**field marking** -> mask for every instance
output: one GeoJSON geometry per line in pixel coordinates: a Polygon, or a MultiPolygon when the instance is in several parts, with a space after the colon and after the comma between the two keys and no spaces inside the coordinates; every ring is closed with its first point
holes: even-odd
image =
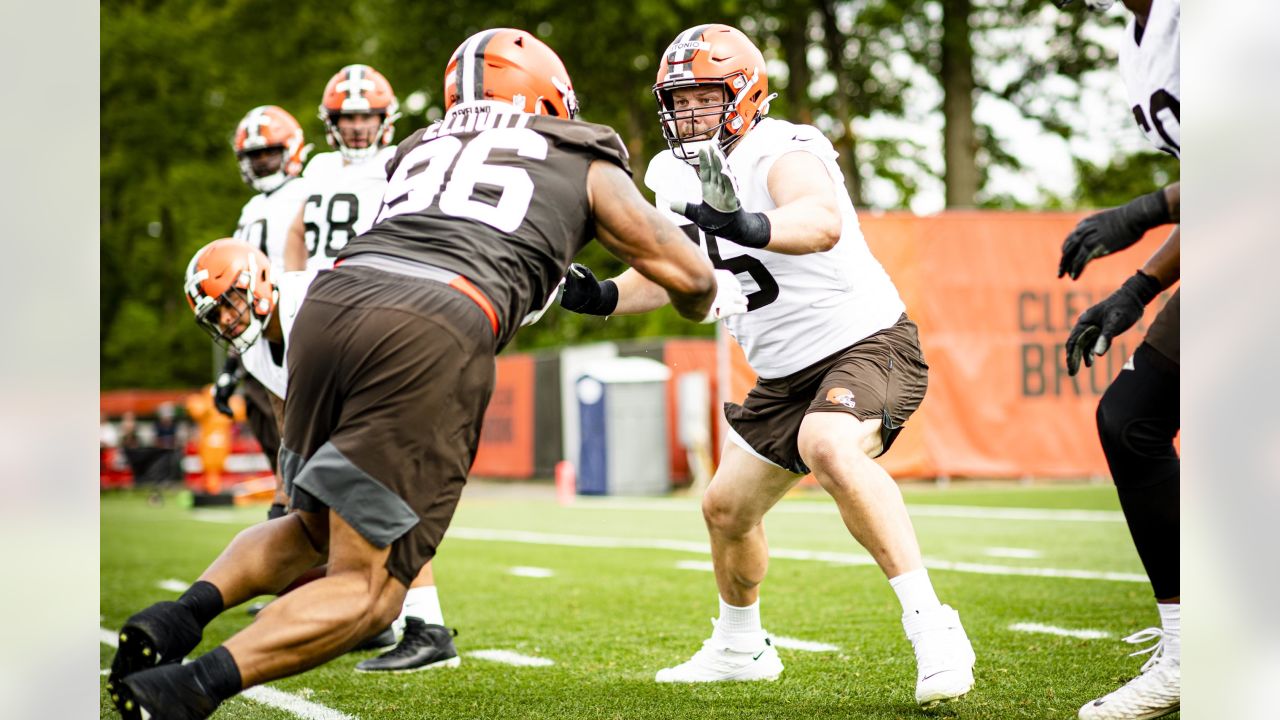
{"type": "Polygon", "coordinates": [[[355,720],[353,717],[335,709],[313,702],[269,686],[256,686],[240,694],[255,701],[290,713],[306,720],[355,720]]]}
{"type": "Polygon", "coordinates": [[[840,650],[839,646],[819,642],[802,640],[798,639],[780,636],[771,636],[772,641],[775,646],[780,648],[810,652],[832,652],[840,650]]]}
{"type": "MultiPolygon", "coordinates": [[[[332,708],[312,702],[286,692],[267,686],[257,686],[245,691],[240,694],[255,701],[284,711],[306,720],[356,720],[353,717],[332,708]]],[[[118,648],[118,632],[100,627],[100,642],[113,648],[118,648]]],[[[108,675],[110,670],[101,670],[102,675],[108,675]]]]}
{"type": "MultiPolygon", "coordinates": [[[[456,539],[521,543],[525,544],[612,549],[653,549],[695,553],[705,555],[710,554],[708,543],[666,539],[603,537],[497,529],[454,527],[448,530],[448,537],[456,539]]],[[[958,562],[926,558],[924,563],[927,568],[990,575],[1044,577],[1145,583],[1150,581],[1144,574],[1070,569],[1008,566],[967,562],[958,562]]],[[[769,556],[775,558],[825,562],[846,565],[863,566],[874,565],[874,560],[867,555],[846,553],[778,548],[770,548],[769,556]]]]}
{"type": "Polygon", "coordinates": [[[472,650],[464,654],[470,657],[517,666],[536,667],[545,667],[555,665],[554,661],[544,658],[524,655],[513,651],[500,649],[472,650]]]}
{"type": "Polygon", "coordinates": [[[524,566],[512,567],[508,570],[509,574],[519,577],[540,578],[549,578],[554,576],[554,571],[547,568],[524,566]]]}
{"type": "MultiPolygon", "coordinates": [[[[1012,508],[982,506],[907,504],[908,513],[913,516],[976,519],[1031,521],[1103,522],[1112,523],[1125,521],[1121,511],[1108,511],[1068,509],[1012,508]]],[[[580,510],[603,509],[657,511],[687,510],[694,511],[700,508],[700,502],[680,499],[664,500],[633,500],[617,498],[584,500],[580,498],[571,508],[580,510]]],[[[790,501],[777,504],[769,512],[777,514],[808,514],[839,515],[838,509],[833,503],[803,502],[790,501]]]]}
{"type": "Polygon", "coordinates": [[[190,583],[186,583],[180,580],[169,578],[157,582],[155,587],[172,592],[183,593],[190,587],[190,583]]]}
{"type": "Polygon", "coordinates": [[[1009,626],[1010,630],[1021,632],[1046,634],[1083,639],[1103,639],[1110,638],[1111,634],[1104,631],[1086,629],[1082,630],[1074,630],[1037,623],[1016,623],[1009,626]]]}
{"type": "Polygon", "coordinates": [[[984,550],[984,554],[991,557],[1014,559],[1035,559],[1040,557],[1044,554],[1040,551],[1032,549],[999,547],[989,547],[984,550]]]}
{"type": "Polygon", "coordinates": [[[689,560],[681,560],[676,562],[675,567],[679,569],[687,570],[715,572],[713,563],[709,561],[689,560]]]}

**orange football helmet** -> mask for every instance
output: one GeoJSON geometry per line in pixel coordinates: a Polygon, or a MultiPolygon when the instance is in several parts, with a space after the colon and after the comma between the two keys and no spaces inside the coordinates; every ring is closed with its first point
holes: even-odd
{"type": "Polygon", "coordinates": [[[394,121],[400,117],[398,101],[390,84],[381,73],[369,66],[361,64],[352,64],[343,68],[328,81],[319,109],[319,117],[324,123],[329,144],[339,150],[348,160],[361,160],[375,155],[381,148],[392,144],[394,136],[394,121]],[[384,117],[374,136],[374,141],[367,148],[350,148],[343,141],[337,126],[337,116],[353,114],[376,114],[384,117]]]}
{"type": "Polygon", "coordinates": [[[578,113],[578,104],[569,75],[558,55],[547,45],[526,31],[508,28],[483,30],[464,41],[453,53],[445,71],[445,105],[447,110],[457,104],[486,100],[509,103],[524,112],[573,119],[578,113]]]}
{"type": "Polygon", "coordinates": [[[244,182],[260,192],[271,192],[280,187],[289,178],[300,175],[307,155],[313,146],[304,145],[304,132],[297,120],[289,113],[278,106],[269,105],[254,108],[246,114],[237,127],[232,143],[244,182]],[[249,156],[251,152],[266,149],[280,149],[281,161],[277,171],[259,175],[254,169],[249,156]]]}
{"type": "Polygon", "coordinates": [[[198,250],[189,262],[185,276],[185,294],[198,324],[221,346],[243,352],[253,345],[261,335],[277,304],[278,294],[272,275],[270,262],[264,253],[251,245],[238,239],[227,238],[214,241],[198,250]]]}
{"type": "Polygon", "coordinates": [[[759,49],[738,29],[722,24],[709,24],[692,27],[679,34],[663,54],[653,91],[657,100],[663,133],[673,153],[688,162],[695,162],[699,149],[713,141],[727,154],[768,112],[769,102],[777,95],[770,95],[765,61],[759,49]],[[673,91],[679,88],[709,85],[723,88],[725,102],[677,112],[673,100],[673,91]],[[693,118],[714,116],[716,122],[711,131],[715,133],[712,140],[684,139],[677,127],[677,119],[687,123],[693,118]]]}

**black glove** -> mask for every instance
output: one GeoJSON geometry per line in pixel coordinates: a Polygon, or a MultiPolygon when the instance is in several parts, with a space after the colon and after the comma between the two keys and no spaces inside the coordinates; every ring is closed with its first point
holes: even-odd
{"type": "Polygon", "coordinates": [[[762,213],[752,213],[743,211],[730,179],[723,171],[719,153],[704,148],[699,154],[699,176],[702,186],[703,202],[697,205],[690,205],[682,201],[672,201],[671,210],[685,216],[706,232],[746,247],[765,248],[771,237],[771,226],[768,217],[762,213]]]}
{"type": "Polygon", "coordinates": [[[608,316],[615,310],[618,302],[618,292],[616,284],[612,280],[598,281],[591,270],[583,265],[573,262],[566,273],[564,291],[560,298],[560,304],[564,308],[575,313],[608,316]]]}
{"type": "Polygon", "coordinates": [[[240,358],[235,355],[228,355],[222,371],[215,381],[213,392],[213,398],[215,407],[219,412],[228,417],[234,417],[234,413],[229,403],[238,383],[238,371],[240,367],[240,358]]]}
{"type": "Polygon", "coordinates": [[[1147,230],[1171,222],[1169,205],[1162,189],[1138,198],[1123,206],[1091,215],[1080,222],[1064,242],[1057,276],[1069,275],[1073,280],[1078,279],[1087,263],[1097,258],[1125,249],[1138,241],[1147,230]]]}
{"type": "Polygon", "coordinates": [[[1078,372],[1082,358],[1085,366],[1092,366],[1093,355],[1101,355],[1107,351],[1113,338],[1129,329],[1140,319],[1147,304],[1158,295],[1161,289],[1160,284],[1156,279],[1139,271],[1117,290],[1101,302],[1089,308],[1082,314],[1070,333],[1065,346],[1068,373],[1073,376],[1078,372]]]}
{"type": "Polygon", "coordinates": [[[267,516],[269,521],[280,517],[283,517],[288,513],[285,505],[278,503],[273,503],[270,507],[267,516]]]}

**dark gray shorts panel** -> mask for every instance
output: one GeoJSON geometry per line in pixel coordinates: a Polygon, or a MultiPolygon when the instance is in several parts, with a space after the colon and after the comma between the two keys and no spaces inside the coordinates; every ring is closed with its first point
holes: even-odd
{"type": "Polygon", "coordinates": [[[844,412],[862,420],[881,419],[882,454],[887,452],[906,421],[922,402],[928,383],[928,367],[921,352],[916,325],[904,314],[896,323],[798,372],[783,378],[758,380],[742,405],[726,402],[725,409],[728,423],[756,452],[781,467],[799,474],[810,472],[798,453],[798,433],[805,416],[814,412],[844,412]]]}
{"type": "Polygon", "coordinates": [[[303,491],[333,510],[374,546],[383,548],[402,536],[419,523],[419,517],[404,500],[353,464],[330,443],[326,443],[305,463],[292,484],[293,489],[303,491]]]}

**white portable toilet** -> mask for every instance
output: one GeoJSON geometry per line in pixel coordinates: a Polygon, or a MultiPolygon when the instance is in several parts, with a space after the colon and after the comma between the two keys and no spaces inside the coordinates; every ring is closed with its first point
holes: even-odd
{"type": "Polygon", "coordinates": [[[575,386],[579,407],[581,443],[577,476],[579,493],[591,495],[664,495],[670,491],[670,469],[667,441],[667,383],[671,371],[662,363],[645,358],[623,357],[593,362],[577,379],[575,386]]]}

